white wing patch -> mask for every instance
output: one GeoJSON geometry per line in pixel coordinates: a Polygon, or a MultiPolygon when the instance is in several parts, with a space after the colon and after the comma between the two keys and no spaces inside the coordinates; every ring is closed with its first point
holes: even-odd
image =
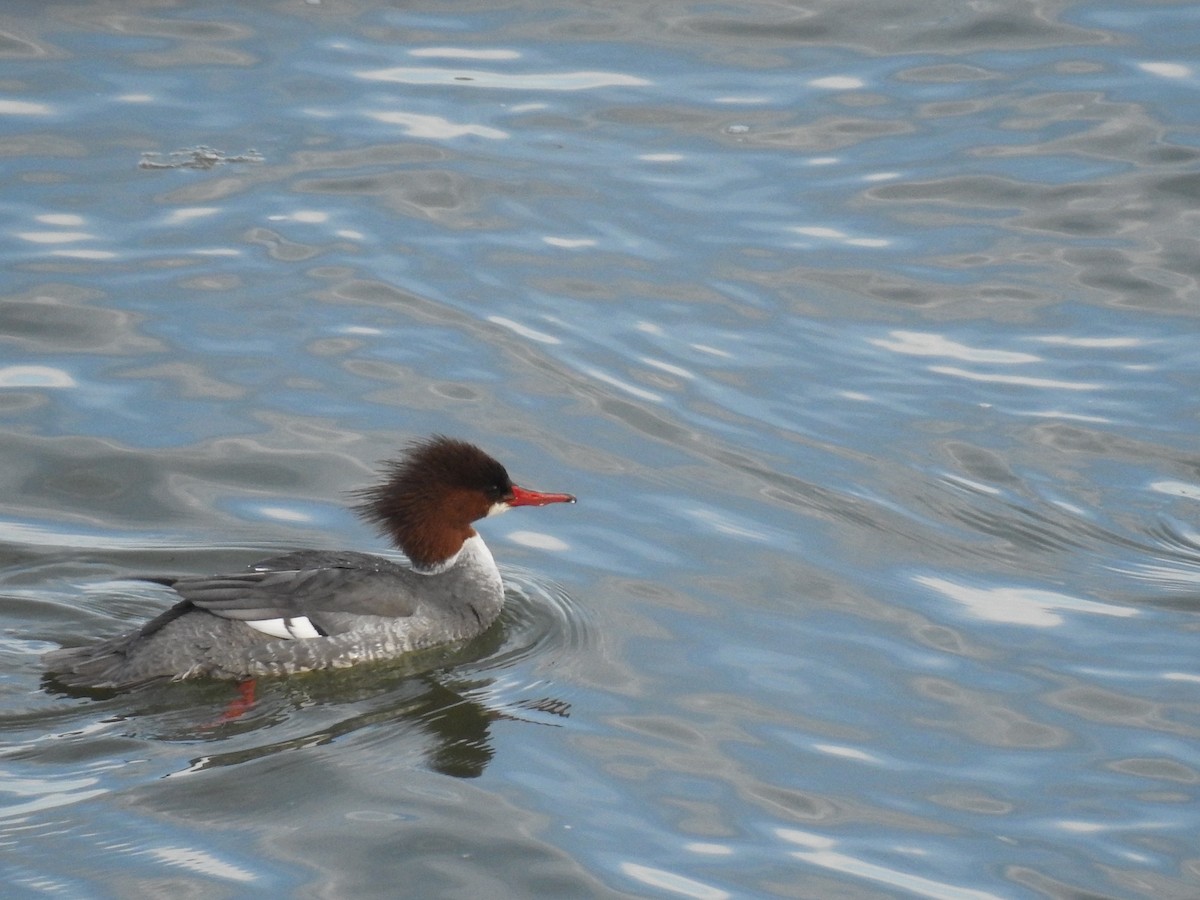
{"type": "Polygon", "coordinates": [[[285,640],[296,639],[308,639],[320,637],[321,635],[306,616],[245,621],[247,625],[267,635],[285,640]]]}

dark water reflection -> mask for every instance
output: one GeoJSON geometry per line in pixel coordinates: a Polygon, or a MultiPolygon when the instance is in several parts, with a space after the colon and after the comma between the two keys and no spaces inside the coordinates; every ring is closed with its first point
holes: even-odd
{"type": "Polygon", "coordinates": [[[1200,886],[1195,840],[1200,462],[1196,452],[1196,15],[1188,4],[938,3],[444,5],[413,10],[352,3],[224,7],[137,2],[16,4],[0,21],[0,153],[6,164],[5,286],[0,291],[0,791],[4,882],[17,892],[131,896],[151,893],[440,896],[871,897],[1197,897],[1200,886]],[[221,571],[282,549],[378,546],[342,502],[399,443],[438,430],[480,441],[524,481],[578,493],[571,515],[513,515],[482,527],[507,577],[512,604],[499,629],[442,659],[260,685],[259,702],[240,719],[214,724],[234,695],[230,685],[164,685],[93,699],[44,689],[39,654],[144,621],[166,601],[130,575],[221,571]]]}

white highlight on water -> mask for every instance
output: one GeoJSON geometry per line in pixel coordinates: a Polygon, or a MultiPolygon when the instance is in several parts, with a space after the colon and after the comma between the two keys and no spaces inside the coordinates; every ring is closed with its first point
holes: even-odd
{"type": "Polygon", "coordinates": [[[1061,593],[1031,588],[1011,587],[976,587],[932,576],[917,576],[914,580],[919,584],[932,589],[965,607],[976,618],[993,622],[1040,627],[1056,627],[1064,624],[1066,617],[1062,613],[1075,612],[1126,618],[1141,615],[1136,608],[1119,606],[1078,598],[1061,593]]]}
{"type": "Polygon", "coordinates": [[[550,345],[557,345],[562,343],[558,338],[543,332],[534,329],[508,318],[496,315],[488,316],[488,321],[505,328],[529,340],[550,345]]]}

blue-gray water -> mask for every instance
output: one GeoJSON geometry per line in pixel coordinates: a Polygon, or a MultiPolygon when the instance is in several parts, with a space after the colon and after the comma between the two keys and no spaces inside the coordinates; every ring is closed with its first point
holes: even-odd
{"type": "Polygon", "coordinates": [[[10,3],[0,15],[0,151],[4,173],[0,331],[0,867],[7,896],[867,898],[1194,898],[1200,895],[1200,454],[1197,443],[1200,12],[1191,3],[1011,2],[447,3],[408,9],[349,3],[201,4],[112,2],[10,3]],[[65,696],[42,685],[41,652],[130,628],[170,601],[134,574],[222,571],[288,547],[382,548],[342,504],[399,444],[438,430],[480,442],[524,485],[579,494],[579,506],[519,511],[481,526],[510,584],[501,628],[426,663],[262,683],[250,713],[219,723],[234,690],[226,684],[169,684],[102,698],[65,696]]]}

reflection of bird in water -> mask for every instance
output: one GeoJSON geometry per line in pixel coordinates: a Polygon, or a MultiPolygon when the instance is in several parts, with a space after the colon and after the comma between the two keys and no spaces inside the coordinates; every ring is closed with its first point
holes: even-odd
{"type": "MultiPolygon", "coordinates": [[[[470,778],[480,776],[495,754],[490,731],[491,722],[502,720],[551,725],[517,713],[518,708],[566,719],[571,708],[568,702],[551,698],[518,701],[507,708],[495,708],[482,700],[495,681],[484,676],[469,680],[442,680],[430,674],[415,676],[400,674],[367,677],[367,672],[331,672],[279,684],[287,707],[338,706],[384,699],[367,712],[360,712],[322,729],[252,748],[202,756],[193,760],[188,772],[235,764],[289,750],[326,744],[367,727],[410,725],[433,741],[424,753],[431,769],[453,777],[470,778]]],[[[260,731],[264,717],[274,725],[286,718],[284,708],[263,709],[262,703],[253,718],[227,719],[206,725],[201,733],[225,739],[238,731],[260,731]]],[[[413,743],[421,739],[413,733],[413,743]]]]}

